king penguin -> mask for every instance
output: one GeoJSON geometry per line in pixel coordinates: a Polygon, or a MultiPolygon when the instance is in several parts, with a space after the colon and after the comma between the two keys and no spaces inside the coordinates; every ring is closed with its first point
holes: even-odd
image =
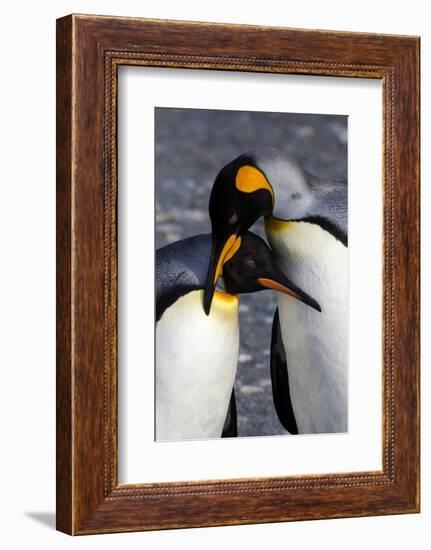
{"type": "Polygon", "coordinates": [[[309,308],[300,309],[289,296],[278,296],[278,310],[275,315],[272,334],[271,371],[275,406],[282,425],[291,433],[330,433],[347,431],[348,291],[347,188],[346,182],[331,181],[309,174],[289,155],[277,149],[261,148],[241,155],[222,169],[215,180],[210,199],[210,212],[213,234],[213,263],[210,267],[206,284],[206,311],[211,303],[212,281],[213,273],[217,274],[217,261],[245,230],[260,216],[264,216],[266,233],[277,263],[286,275],[319,301],[322,309],[321,315],[309,308]],[[228,245],[220,250],[219,243],[224,241],[228,245]],[[235,198],[229,205],[227,201],[231,197],[235,198]],[[253,207],[245,214],[251,202],[253,207]],[[233,219],[236,225],[228,222],[233,219]]]}
{"type": "MultiPolygon", "coordinates": [[[[233,390],[239,351],[239,300],[237,295],[244,292],[253,292],[269,288],[286,293],[318,310],[320,305],[289,280],[278,267],[269,248],[261,238],[247,231],[238,241],[237,248],[225,255],[222,270],[223,290],[215,290],[211,312],[207,317],[203,310],[203,297],[211,247],[211,234],[198,235],[161,248],[156,253],[156,440],[177,440],[221,437],[227,418],[230,424],[235,423],[234,397],[233,390]]],[[[230,432],[235,432],[235,426],[230,425],[230,432]]]]}

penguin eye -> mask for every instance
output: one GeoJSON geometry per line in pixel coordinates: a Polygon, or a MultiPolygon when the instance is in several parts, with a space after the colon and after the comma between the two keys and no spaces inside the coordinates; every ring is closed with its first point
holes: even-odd
{"type": "Polygon", "coordinates": [[[230,217],[228,221],[228,222],[229,225],[233,225],[237,223],[238,219],[238,216],[236,212],[234,212],[230,217]]]}
{"type": "Polygon", "coordinates": [[[254,259],[250,258],[249,258],[245,260],[245,264],[248,268],[255,269],[256,267],[256,263],[254,259]]]}

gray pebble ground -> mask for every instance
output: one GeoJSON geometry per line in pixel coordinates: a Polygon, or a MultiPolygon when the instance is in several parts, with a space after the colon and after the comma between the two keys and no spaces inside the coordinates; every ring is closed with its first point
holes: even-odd
{"type": "MultiPolygon", "coordinates": [[[[156,248],[196,234],[210,232],[210,224],[207,208],[212,184],[219,170],[227,163],[243,152],[260,146],[277,147],[289,153],[307,170],[316,175],[333,179],[347,180],[347,117],[334,115],[292,114],[157,108],[156,113],[156,248]]],[[[269,290],[241,296],[240,305],[241,342],[238,371],[235,386],[237,399],[239,436],[273,435],[286,433],[277,418],[273,405],[269,366],[271,328],[276,302],[274,294],[269,290]]],[[[258,222],[252,229],[263,237],[262,222],[258,222]]]]}

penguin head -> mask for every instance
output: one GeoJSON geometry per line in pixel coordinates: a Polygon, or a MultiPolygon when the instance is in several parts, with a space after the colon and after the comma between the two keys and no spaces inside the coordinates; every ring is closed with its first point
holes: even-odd
{"type": "Polygon", "coordinates": [[[278,266],[272,253],[263,239],[248,231],[241,237],[241,244],[235,254],[223,264],[223,278],[225,290],[230,294],[234,294],[254,292],[266,289],[272,289],[292,296],[320,312],[321,308],[317,301],[312,298],[288,279],[278,266]]]}
{"type": "Polygon", "coordinates": [[[219,172],[214,183],[210,197],[209,210],[212,228],[212,249],[204,296],[204,312],[209,313],[215,286],[224,264],[238,249],[240,245],[239,238],[262,216],[272,216],[280,220],[303,219],[312,208],[314,198],[311,183],[313,177],[300,167],[298,163],[284,151],[274,148],[258,148],[241,155],[229,163],[219,172]]]}
{"type": "Polygon", "coordinates": [[[232,258],[240,248],[242,235],[262,216],[270,214],[274,205],[274,195],[273,190],[265,175],[258,167],[253,164],[247,155],[242,155],[222,168],[216,178],[212,190],[209,203],[209,209],[212,231],[212,244],[211,253],[204,296],[204,308],[207,315],[209,314],[215,287],[225,262],[232,258]]]}

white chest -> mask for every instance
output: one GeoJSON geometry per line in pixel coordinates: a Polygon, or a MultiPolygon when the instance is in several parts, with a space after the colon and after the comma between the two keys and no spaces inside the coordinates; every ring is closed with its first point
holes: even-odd
{"type": "Polygon", "coordinates": [[[348,362],[348,249],[331,235],[315,224],[300,222],[267,223],[268,237],[280,266],[290,279],[319,302],[323,312],[317,312],[289,296],[279,294],[278,299],[281,330],[286,352],[292,403],[300,433],[347,432],[347,384],[348,362]]]}
{"type": "Polygon", "coordinates": [[[220,437],[225,419],[236,373],[239,346],[238,298],[216,292],[214,297],[210,315],[206,316],[202,307],[202,291],[194,291],[181,298],[165,311],[156,328],[156,439],[161,440],[176,440],[220,437]]]}

